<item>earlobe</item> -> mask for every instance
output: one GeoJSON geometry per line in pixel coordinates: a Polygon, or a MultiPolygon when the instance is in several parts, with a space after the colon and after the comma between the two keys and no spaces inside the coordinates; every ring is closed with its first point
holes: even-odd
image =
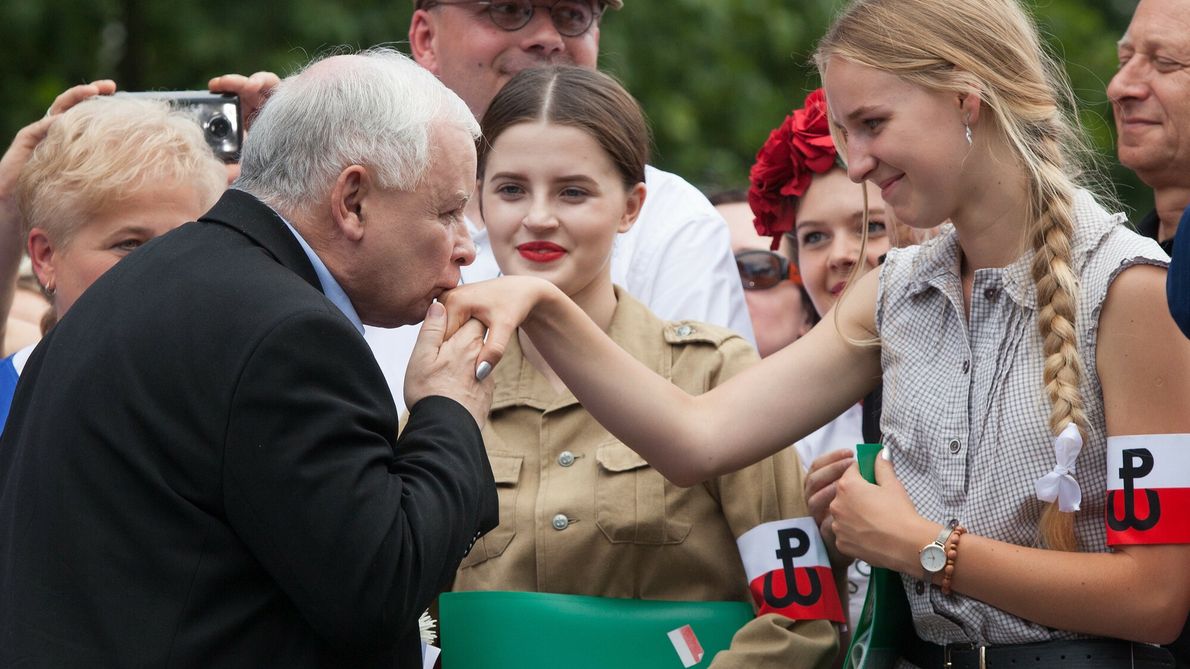
{"type": "Polygon", "coordinates": [[[51,293],[56,288],[54,262],[55,250],[45,231],[36,227],[30,231],[27,243],[27,250],[35,273],[39,282],[46,291],[51,293]]]}
{"type": "Polygon", "coordinates": [[[643,207],[646,195],[646,187],[644,183],[638,183],[628,193],[625,212],[617,229],[617,233],[623,233],[629,231],[637,219],[643,207]]]}
{"type": "Polygon", "coordinates": [[[959,96],[959,103],[960,111],[964,124],[970,127],[977,125],[981,109],[982,101],[978,91],[973,91],[959,96]]]}
{"type": "Polygon", "coordinates": [[[365,222],[364,213],[365,200],[372,191],[372,183],[367,169],[359,165],[351,165],[341,172],[331,191],[330,200],[331,213],[335,226],[346,239],[355,242],[363,238],[365,222]]]}
{"type": "Polygon", "coordinates": [[[436,28],[433,17],[428,10],[419,9],[414,12],[411,22],[408,35],[411,53],[415,61],[432,73],[436,75],[440,74],[437,62],[435,47],[436,28]]]}

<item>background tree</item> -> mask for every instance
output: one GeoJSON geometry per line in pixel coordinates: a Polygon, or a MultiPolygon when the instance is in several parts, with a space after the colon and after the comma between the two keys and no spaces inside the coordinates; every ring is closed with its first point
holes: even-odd
{"type": "MultiPolygon", "coordinates": [[[[412,4],[407,0],[330,0],[165,2],[161,0],[5,0],[0,5],[0,38],[8,50],[0,65],[0,136],[7,138],[42,113],[56,94],[70,85],[99,77],[113,77],[124,90],[202,88],[211,75],[269,69],[284,75],[313,55],[342,44],[358,47],[390,42],[403,48],[412,4]]],[[[652,123],[656,142],[655,164],[683,175],[708,190],[743,186],[755,152],[769,134],[818,82],[808,56],[840,2],[834,0],[628,0],[625,11],[608,13],[603,22],[601,66],[619,77],[640,100],[652,123]]],[[[1076,90],[1084,105],[1083,116],[1132,215],[1152,206],[1150,193],[1114,160],[1114,131],[1104,89],[1116,66],[1115,43],[1122,34],[1135,3],[1127,0],[1041,0],[1032,4],[1054,51],[1064,59],[1076,90]]]]}

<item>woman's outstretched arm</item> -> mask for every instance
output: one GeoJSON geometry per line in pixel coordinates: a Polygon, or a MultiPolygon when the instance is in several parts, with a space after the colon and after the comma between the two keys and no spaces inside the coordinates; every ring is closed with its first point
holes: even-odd
{"type": "Polygon", "coordinates": [[[747,466],[787,446],[829,421],[875,386],[880,375],[879,346],[851,343],[873,339],[878,272],[871,272],[855,283],[854,288],[839,305],[838,327],[833,312],[803,338],[705,394],[696,397],[688,395],[624,352],[557,288],[543,280],[527,277],[508,277],[453,289],[444,297],[452,329],[472,317],[489,326],[488,340],[479,360],[495,364],[518,326],[524,329],[555,372],[594,417],[674,483],[688,485],[747,466]]]}

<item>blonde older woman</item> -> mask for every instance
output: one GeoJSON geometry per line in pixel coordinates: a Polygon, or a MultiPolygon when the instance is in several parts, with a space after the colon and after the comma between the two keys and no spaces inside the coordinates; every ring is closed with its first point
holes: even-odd
{"type": "MultiPolygon", "coordinates": [[[[78,103],[65,112],[33,125],[17,139],[35,142],[16,186],[16,200],[34,272],[51,302],[55,317],[62,317],[87,288],[109,268],[145,242],[201,215],[214,203],[226,186],[227,168],[213,155],[196,123],[182,112],[172,111],[165,102],[100,95],[78,103]]],[[[33,347],[29,346],[0,362],[0,420],[6,419],[18,376],[33,347]]],[[[111,92],[111,82],[82,93],[111,92]]]]}

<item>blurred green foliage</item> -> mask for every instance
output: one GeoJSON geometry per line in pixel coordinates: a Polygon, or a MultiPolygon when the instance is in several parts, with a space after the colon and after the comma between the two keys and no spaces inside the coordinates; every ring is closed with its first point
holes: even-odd
{"type": "MultiPolygon", "coordinates": [[[[0,5],[0,40],[7,45],[7,57],[0,59],[0,133],[8,139],[23,125],[40,116],[56,94],[68,86],[100,77],[115,77],[123,90],[203,88],[211,75],[269,69],[285,75],[316,53],[341,45],[363,47],[381,43],[404,45],[412,4],[407,0],[328,0],[167,2],[160,0],[4,0],[0,5]]],[[[601,67],[619,76],[640,100],[650,118],[655,134],[655,165],[680,173],[707,190],[744,186],[754,154],[770,132],[819,82],[808,60],[817,38],[824,30],[841,0],[627,0],[626,9],[606,15],[602,26],[601,67]]],[[[1122,199],[1136,214],[1151,207],[1151,194],[1114,160],[1112,121],[1104,89],[1115,68],[1115,42],[1125,29],[1134,4],[1131,0],[1038,0],[1031,4],[1055,52],[1064,58],[1077,94],[1084,103],[1083,119],[1101,151],[1122,199]]]]}

